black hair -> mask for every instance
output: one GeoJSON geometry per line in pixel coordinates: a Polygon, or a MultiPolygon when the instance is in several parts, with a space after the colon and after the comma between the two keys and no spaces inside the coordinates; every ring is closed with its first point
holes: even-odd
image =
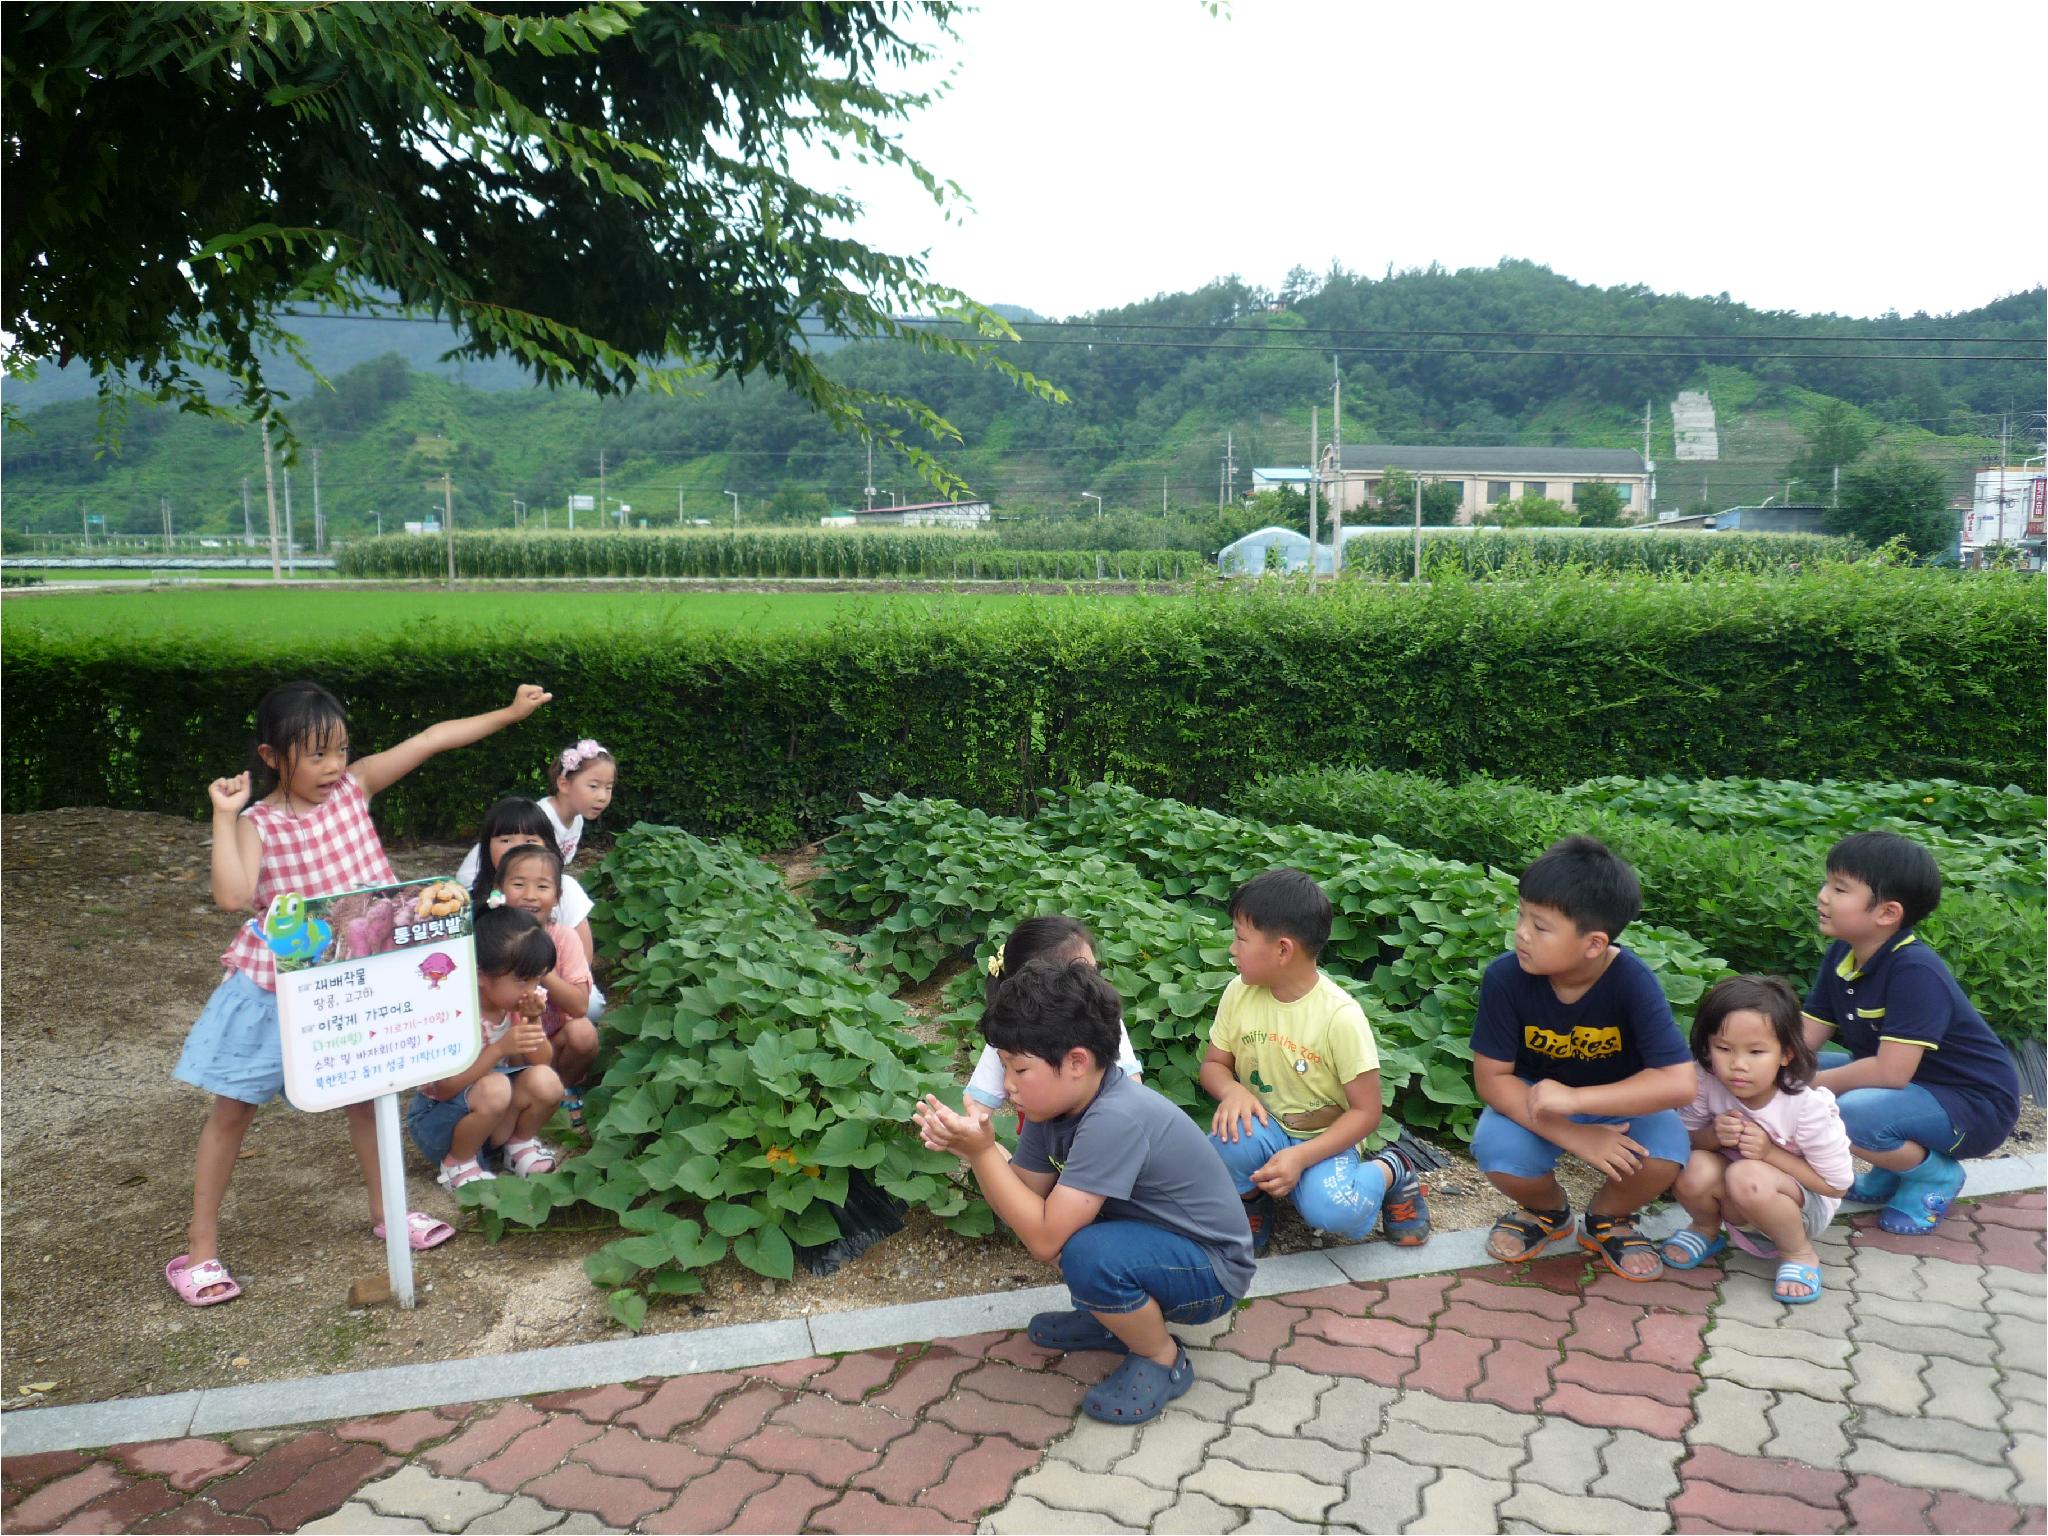
{"type": "Polygon", "coordinates": [[[576,749],[579,741],[557,752],[550,761],[547,777],[550,790],[558,790],[563,779],[573,777],[598,761],[613,762],[616,771],[616,759],[609,749],[599,746],[570,769],[563,766],[567,755],[576,749]]]}
{"type": "Polygon", "coordinates": [[[1562,913],[1583,934],[1600,930],[1612,941],[1642,912],[1640,883],[1629,865],[1597,839],[1584,835],[1567,837],[1555,843],[1525,868],[1517,887],[1523,902],[1548,907],[1562,913]]]}
{"type": "Polygon", "coordinates": [[[513,863],[540,859],[548,861],[558,890],[561,886],[564,866],[558,849],[549,843],[519,845],[507,850],[502,859],[498,861],[494,874],[500,887],[513,863]]]}
{"type": "Polygon", "coordinates": [[[307,749],[319,751],[347,730],[346,712],[338,699],[322,685],[303,679],[273,688],[260,699],[255,710],[255,731],[249,758],[253,802],[269,794],[282,782],[292,759],[307,749]],[[259,749],[267,746],[278,758],[277,768],[265,762],[259,749]]]}
{"type": "Polygon", "coordinates": [[[515,975],[524,980],[537,980],[557,965],[556,947],[537,918],[530,913],[509,907],[479,908],[474,921],[474,942],[477,965],[480,975],[515,975]]]}
{"type": "Polygon", "coordinates": [[[495,838],[511,835],[531,836],[545,847],[556,848],[556,836],[552,824],[538,802],[524,797],[509,797],[496,803],[486,815],[478,836],[479,866],[472,894],[480,909],[498,881],[489,845],[495,838]]]}
{"type": "Polygon", "coordinates": [[[1049,957],[1077,959],[1076,949],[1084,948],[1093,956],[1094,937],[1085,925],[1071,917],[1056,914],[1037,916],[1021,921],[1000,947],[1001,970],[986,977],[984,992],[984,1008],[992,1006],[1005,981],[1037,960],[1049,957]]]}
{"type": "Polygon", "coordinates": [[[1122,1004],[1116,991],[1093,964],[1076,960],[1038,959],[1009,976],[983,1017],[982,1028],[987,1043],[1000,1051],[1036,1056],[1058,1067],[1075,1047],[1087,1049],[1097,1066],[1104,1069],[1117,1061],[1122,1004]]]}
{"type": "Polygon", "coordinates": [[[1744,975],[1725,979],[1710,989],[1700,1001],[1689,1041],[1694,1060],[1704,1066],[1709,1064],[1710,1043],[1730,1014],[1743,1010],[1756,1011],[1770,1022],[1780,1046],[1790,1058],[1779,1071],[1777,1082],[1781,1091],[1796,1094],[1812,1084],[1817,1070],[1816,1054],[1805,1037],[1799,996],[1783,978],[1764,975],[1744,975]]]}
{"type": "Polygon", "coordinates": [[[1319,884],[1306,873],[1290,868],[1274,868],[1254,877],[1238,887],[1229,899],[1228,914],[1233,921],[1241,917],[1261,934],[1292,939],[1313,957],[1319,956],[1329,937],[1332,924],[1332,905],[1319,884]]]}
{"type": "Polygon", "coordinates": [[[1937,908],[1941,895],[1941,876],[1935,860],[1926,848],[1908,838],[1891,832],[1872,831],[1854,834],[1839,841],[1829,851],[1825,865],[1829,874],[1851,877],[1869,887],[1874,904],[1897,900],[1903,910],[1902,929],[1911,929],[1937,908]]]}

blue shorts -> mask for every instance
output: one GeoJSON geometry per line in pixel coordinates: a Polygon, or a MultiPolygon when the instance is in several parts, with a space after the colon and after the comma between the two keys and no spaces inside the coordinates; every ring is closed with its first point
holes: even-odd
{"type": "MultiPolygon", "coordinates": [[[[1562,1149],[1489,1107],[1483,1111],[1472,1141],[1472,1157],[1484,1173],[1538,1179],[1552,1172],[1562,1149]]],[[[1573,1123],[1627,1125],[1627,1134],[1644,1148],[1650,1158],[1684,1166],[1693,1152],[1689,1135],[1676,1110],[1666,1110],[1647,1115],[1624,1116],[1572,1115],[1573,1123]]]]}
{"type": "Polygon", "coordinates": [[[259,986],[244,971],[229,969],[190,1030],[173,1076],[215,1095],[253,1105],[263,1105],[282,1093],[284,1085],[279,1014],[276,994],[259,986]]]}
{"type": "Polygon", "coordinates": [[[1107,1220],[1083,1226],[1069,1238],[1057,1261],[1076,1307],[1089,1311],[1117,1315],[1138,1311],[1150,1301],[1158,1302],[1168,1322],[1192,1325],[1213,1320],[1234,1308],[1237,1298],[1225,1291],[1208,1250],[1185,1236],[1140,1220],[1107,1220]]]}
{"type": "Polygon", "coordinates": [[[407,1129],[416,1146],[431,1165],[438,1169],[448,1156],[455,1127],[470,1113],[469,1088],[465,1088],[451,1099],[436,1100],[423,1093],[415,1093],[407,1109],[407,1129]]]}

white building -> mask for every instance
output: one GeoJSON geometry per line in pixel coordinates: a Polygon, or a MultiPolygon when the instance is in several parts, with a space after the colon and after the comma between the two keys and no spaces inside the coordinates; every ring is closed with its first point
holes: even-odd
{"type": "Polygon", "coordinates": [[[1253,494],[1266,490],[1289,489],[1306,497],[1313,474],[1312,466],[1293,467],[1253,467],[1252,472],[1251,490],[1253,494]]]}
{"type": "MultiPolygon", "coordinates": [[[[991,504],[984,500],[906,504],[887,508],[855,509],[836,516],[852,519],[851,526],[864,528],[890,526],[924,527],[979,528],[988,522],[992,514],[991,504]]],[[[848,526],[835,520],[827,526],[848,526]]]]}
{"type": "Polygon", "coordinates": [[[1999,544],[2031,544],[2038,550],[2044,539],[2044,518],[2048,518],[2048,473],[2039,467],[2004,466],[1976,472],[1972,509],[1966,514],[1962,536],[1962,554],[1967,563],[1974,552],[1999,544]]]}
{"type": "Polygon", "coordinates": [[[1639,453],[1629,450],[1516,447],[1444,447],[1370,443],[1343,447],[1341,469],[1332,451],[1323,452],[1326,504],[1350,514],[1377,496],[1384,471],[1391,466],[1423,482],[1441,481],[1454,487],[1460,496],[1455,521],[1468,524],[1493,504],[1531,494],[1570,506],[1580,485],[1609,484],[1617,491],[1625,519],[1647,515],[1650,473],[1639,453]]]}

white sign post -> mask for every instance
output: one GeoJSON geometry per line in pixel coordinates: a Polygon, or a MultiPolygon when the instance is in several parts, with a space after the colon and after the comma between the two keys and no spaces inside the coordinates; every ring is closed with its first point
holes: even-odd
{"type": "Polygon", "coordinates": [[[431,878],[306,900],[281,895],[258,927],[278,958],[278,995],[286,1096],[301,1111],[318,1112],[374,1100],[388,1271],[394,1297],[403,1309],[415,1305],[397,1096],[407,1089],[462,1073],[482,1050],[471,917],[467,896],[454,881],[431,878]]]}

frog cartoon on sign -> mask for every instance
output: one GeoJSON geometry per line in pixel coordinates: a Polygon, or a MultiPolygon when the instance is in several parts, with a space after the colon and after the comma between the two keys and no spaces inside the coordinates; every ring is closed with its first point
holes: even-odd
{"type": "Polygon", "coordinates": [[[441,982],[454,973],[457,967],[453,959],[445,953],[436,951],[425,958],[418,967],[419,974],[429,983],[430,989],[438,989],[441,982]]]}
{"type": "Polygon", "coordinates": [[[330,925],[306,912],[303,898],[294,893],[286,893],[276,899],[262,921],[259,930],[266,945],[282,959],[309,959],[323,952],[331,937],[330,925]]]}

